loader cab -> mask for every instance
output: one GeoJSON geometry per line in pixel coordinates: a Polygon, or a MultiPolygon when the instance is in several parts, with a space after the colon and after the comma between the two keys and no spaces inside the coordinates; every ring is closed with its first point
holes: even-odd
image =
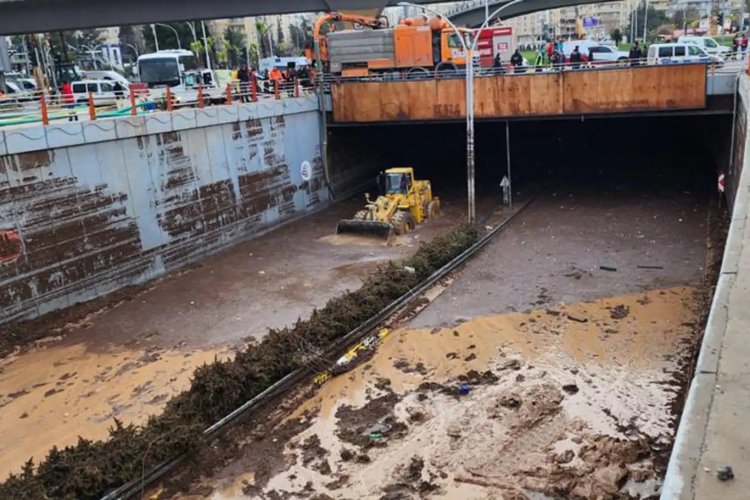
{"type": "Polygon", "coordinates": [[[384,181],[386,195],[391,195],[396,194],[407,195],[411,189],[413,182],[413,173],[407,169],[390,169],[385,172],[385,177],[384,181]]]}

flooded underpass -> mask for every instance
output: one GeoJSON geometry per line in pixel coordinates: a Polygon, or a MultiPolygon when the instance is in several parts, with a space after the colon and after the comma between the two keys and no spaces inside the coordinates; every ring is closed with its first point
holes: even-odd
{"type": "MultiPolygon", "coordinates": [[[[524,207],[485,250],[425,294],[417,311],[388,325],[388,334],[370,360],[320,385],[312,384],[217,441],[165,485],[170,496],[292,498],[404,498],[408,497],[509,498],[648,496],[658,491],[709,293],[704,283],[719,256],[722,214],[713,193],[716,165],[727,153],[725,143],[707,143],[703,130],[723,130],[727,120],[697,117],[691,122],[675,118],[511,123],[510,132],[515,208],[503,208],[500,181],[507,173],[504,123],[482,123],[477,129],[477,213],[479,231],[486,232],[524,207]],[[693,145],[691,150],[663,147],[675,143],[693,145]]],[[[31,456],[37,464],[52,446],[63,447],[83,439],[104,439],[115,420],[136,425],[161,412],[171,398],[188,388],[196,367],[229,358],[273,329],[290,325],[348,289],[356,289],[380,264],[412,255],[421,244],[465,220],[466,192],[462,125],[339,128],[331,132],[332,157],[375,173],[391,166],[414,166],[417,178],[430,180],[442,206],[442,216],[407,235],[383,241],[334,234],[337,220],[350,217],[362,204],[362,190],[332,206],[152,282],[27,323],[6,326],[0,364],[0,418],[8,424],[0,434],[0,473],[18,471],[31,456]]]]}
{"type": "MultiPolygon", "coordinates": [[[[646,498],[658,496],[710,297],[712,276],[721,254],[723,215],[713,190],[717,164],[726,145],[704,143],[702,128],[728,126],[724,121],[698,117],[691,124],[674,118],[512,125],[512,159],[517,203],[532,201],[491,244],[428,295],[428,304],[412,317],[388,325],[388,332],[372,358],[324,383],[303,388],[264,419],[230,433],[231,451],[213,457],[214,472],[178,482],[182,497],[339,498],[646,498]],[[662,147],[677,140],[695,146],[689,151],[662,147]],[[616,149],[604,138],[622,138],[616,149]],[[649,141],[657,131],[662,141],[649,141]]],[[[486,199],[499,195],[498,182],[505,170],[504,123],[479,129],[478,137],[497,137],[496,148],[481,149],[479,177],[486,199]]],[[[437,153],[447,158],[460,153],[453,145],[437,153]]],[[[503,211],[484,221],[488,228],[502,219],[503,211]]]]}

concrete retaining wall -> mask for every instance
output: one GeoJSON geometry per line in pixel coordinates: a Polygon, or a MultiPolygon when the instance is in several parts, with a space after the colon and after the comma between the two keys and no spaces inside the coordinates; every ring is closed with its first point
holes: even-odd
{"type": "Polygon", "coordinates": [[[318,105],[314,97],[188,110],[137,117],[12,129],[0,133],[0,321],[23,317],[31,317],[99,296],[126,285],[143,282],[216,251],[233,242],[314,210],[328,202],[320,153],[318,105]],[[301,173],[302,162],[309,162],[312,178],[304,182],[301,173]]]}

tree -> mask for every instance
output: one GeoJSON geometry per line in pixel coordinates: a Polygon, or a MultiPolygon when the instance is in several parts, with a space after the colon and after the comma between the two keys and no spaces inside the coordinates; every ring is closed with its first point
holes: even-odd
{"type": "Polygon", "coordinates": [[[251,66],[257,68],[259,65],[259,58],[258,45],[255,43],[250,43],[248,47],[248,51],[249,55],[250,63],[251,66]]]}
{"type": "Polygon", "coordinates": [[[224,33],[224,50],[226,53],[226,61],[230,67],[238,67],[243,60],[246,47],[246,39],[245,35],[232,27],[227,27],[224,33]]]}
{"type": "MultiPolygon", "coordinates": [[[[192,31],[187,22],[168,23],[168,25],[176,30],[179,37],[179,46],[174,31],[171,29],[162,25],[156,25],[155,27],[159,50],[176,49],[180,47],[187,49],[193,40],[192,31]]],[[[147,50],[152,52],[156,49],[152,27],[148,24],[142,26],[141,31],[147,50]]]]}
{"type": "MultiPolygon", "coordinates": [[[[649,35],[654,32],[658,27],[667,22],[668,18],[665,11],[657,10],[652,6],[649,6],[647,19],[648,25],[645,33],[649,35]]],[[[642,38],[644,31],[643,27],[646,20],[646,11],[645,6],[641,5],[636,11],[637,31],[633,36],[637,39],[642,38]]],[[[628,33],[631,33],[632,26],[634,19],[631,12],[628,28],[628,33]]]]}
{"type": "Polygon", "coordinates": [[[123,59],[129,59],[134,61],[137,56],[135,51],[139,54],[143,52],[145,47],[143,45],[142,40],[136,33],[135,28],[131,25],[123,25],[118,28],[118,38],[123,47],[123,59]]]}
{"type": "Polygon", "coordinates": [[[276,41],[279,45],[280,46],[284,44],[285,42],[284,34],[281,23],[281,17],[277,17],[277,34],[276,41]]]}
{"type": "Polygon", "coordinates": [[[692,22],[700,19],[700,14],[697,9],[693,7],[689,7],[688,9],[684,10],[676,10],[673,19],[673,23],[675,24],[677,29],[682,29],[690,26],[692,22]]]}
{"type": "Polygon", "coordinates": [[[610,34],[610,36],[614,42],[615,44],[619,46],[623,38],[623,34],[619,28],[615,28],[610,34]]]}

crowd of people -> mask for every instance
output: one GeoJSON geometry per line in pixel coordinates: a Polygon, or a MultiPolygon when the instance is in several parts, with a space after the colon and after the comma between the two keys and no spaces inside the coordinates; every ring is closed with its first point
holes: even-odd
{"type": "Polygon", "coordinates": [[[310,69],[306,66],[298,68],[289,66],[282,71],[280,68],[274,66],[268,71],[260,73],[253,67],[248,67],[247,64],[243,64],[238,68],[234,69],[231,73],[231,80],[237,84],[240,98],[243,102],[247,102],[251,99],[252,87],[261,92],[273,92],[277,81],[281,89],[293,92],[295,83],[301,88],[311,83],[311,78],[310,69]]]}
{"type": "Polygon", "coordinates": [[[743,32],[741,35],[738,31],[735,35],[732,40],[732,51],[735,56],[740,52],[743,56],[747,53],[748,45],[748,41],[747,34],[743,32]]]}

